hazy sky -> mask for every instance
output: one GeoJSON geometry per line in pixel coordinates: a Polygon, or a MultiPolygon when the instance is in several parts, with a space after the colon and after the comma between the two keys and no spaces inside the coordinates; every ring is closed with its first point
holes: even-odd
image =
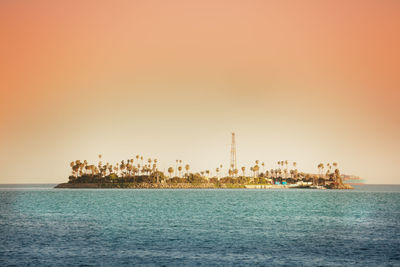
{"type": "Polygon", "coordinates": [[[213,172],[219,164],[229,165],[231,131],[236,132],[238,165],[250,166],[257,159],[265,162],[267,168],[275,168],[278,160],[297,161],[299,170],[317,172],[317,163],[337,161],[342,173],[359,175],[371,183],[400,183],[399,167],[400,159],[400,2],[396,0],[356,1],[284,1],[187,0],[93,1],[0,1],[0,183],[64,182],[69,174],[69,162],[76,159],[96,161],[99,153],[103,154],[103,163],[130,158],[137,154],[159,159],[161,169],[174,166],[177,158],[189,163],[194,171],[209,169],[213,172]]]}

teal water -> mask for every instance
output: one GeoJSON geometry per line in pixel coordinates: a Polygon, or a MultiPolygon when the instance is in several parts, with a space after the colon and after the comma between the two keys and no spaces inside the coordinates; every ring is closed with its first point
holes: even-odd
{"type": "Polygon", "coordinates": [[[308,190],[189,190],[65,189],[52,189],[50,185],[37,185],[9,186],[1,185],[0,190],[0,266],[41,265],[101,265],[105,266],[134,265],[271,265],[336,266],[349,265],[372,266],[383,265],[400,266],[400,186],[360,186],[351,191],[308,190]]]}

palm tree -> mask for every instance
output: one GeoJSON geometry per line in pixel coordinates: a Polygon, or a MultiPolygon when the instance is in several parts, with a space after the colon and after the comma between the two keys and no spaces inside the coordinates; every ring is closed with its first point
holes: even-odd
{"type": "Polygon", "coordinates": [[[168,168],[168,173],[170,174],[170,178],[172,178],[172,174],[174,171],[175,170],[171,167],[168,168]]]}
{"type": "Polygon", "coordinates": [[[254,173],[255,171],[255,176],[258,177],[259,175],[259,166],[257,164],[253,167],[254,173]]]}
{"type": "Polygon", "coordinates": [[[190,168],[190,165],[188,164],[185,165],[186,174],[188,175],[188,172],[190,168]]]}
{"type": "Polygon", "coordinates": [[[241,169],[244,177],[245,175],[245,167],[243,167],[245,166],[241,167],[241,169]]]}
{"type": "Polygon", "coordinates": [[[75,163],[73,160],[71,163],[70,161],[70,166],[72,170],[73,173],[75,171],[73,171],[75,164],[75,163]]]}
{"type": "Polygon", "coordinates": [[[331,171],[331,169],[332,167],[330,163],[327,163],[328,170],[327,171],[328,175],[331,171]]]}
{"type": "Polygon", "coordinates": [[[332,164],[335,169],[337,168],[338,164],[339,163],[333,162],[333,164],[332,164]]]}
{"type": "Polygon", "coordinates": [[[217,177],[219,177],[219,168],[216,168],[217,177]]]}
{"type": "Polygon", "coordinates": [[[182,166],[179,166],[178,169],[179,173],[179,177],[181,177],[182,166]]]}
{"type": "Polygon", "coordinates": [[[324,169],[324,165],[325,164],[321,163],[321,173],[323,176],[324,169]]]}
{"type": "Polygon", "coordinates": [[[264,167],[265,165],[263,161],[261,164],[263,168],[263,173],[264,171],[264,167]]]}
{"type": "Polygon", "coordinates": [[[120,166],[120,168],[122,176],[124,176],[123,170],[124,171],[126,167],[126,166],[124,162],[124,160],[122,160],[120,166]]]}
{"type": "Polygon", "coordinates": [[[293,167],[296,168],[297,164],[297,162],[293,162],[293,167]]]}

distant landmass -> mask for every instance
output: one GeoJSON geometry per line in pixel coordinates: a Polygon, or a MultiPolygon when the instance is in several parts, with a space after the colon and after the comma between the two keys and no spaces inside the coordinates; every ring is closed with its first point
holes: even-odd
{"type": "MultiPolygon", "coordinates": [[[[157,160],[148,160],[149,164],[141,165],[140,163],[134,164],[134,159],[130,159],[114,166],[108,163],[104,165],[100,161],[97,166],[88,164],[88,162],[78,160],[71,162],[72,175],[70,176],[68,182],[57,185],[56,188],[144,188],[175,189],[206,188],[240,188],[247,189],[286,188],[333,189],[353,189],[350,185],[343,182],[342,176],[337,168],[332,172],[327,171],[327,174],[313,174],[298,172],[297,169],[293,169],[288,172],[287,169],[273,169],[259,172],[258,160],[255,166],[250,168],[253,176],[245,176],[245,167],[241,167],[243,175],[238,175],[237,169],[229,169],[228,176],[222,177],[218,176],[221,165],[216,170],[217,175],[211,176],[209,170],[193,173],[189,172],[190,167],[187,163],[184,167],[181,162],[177,161],[177,171],[172,168],[168,168],[169,177],[157,169],[157,160]],[[172,176],[175,171],[176,176],[172,176]],[[186,172],[183,173],[184,168],[186,172]]],[[[286,162],[281,162],[283,167],[286,162]]]]}
{"type": "Polygon", "coordinates": [[[351,177],[341,175],[336,162],[324,164],[322,163],[318,164],[318,174],[312,174],[298,171],[296,161],[289,164],[288,160],[277,161],[278,168],[273,168],[265,170],[265,163],[255,159],[255,165],[250,167],[251,176],[246,175],[246,166],[240,168],[241,176],[236,161],[236,144],[235,133],[232,133],[231,156],[230,166],[227,172],[228,176],[223,176],[223,166],[221,163],[215,170],[216,175],[212,175],[210,170],[206,170],[194,173],[190,172],[190,165],[182,163],[182,160],[176,160],[175,169],[171,166],[167,170],[169,177],[165,173],[158,170],[158,159],[154,159],[148,158],[146,161],[143,156],[137,155],[133,158],[122,161],[113,165],[109,163],[103,164],[101,160],[102,154],[98,155],[99,160],[97,164],[89,164],[87,160],[75,160],[70,163],[71,171],[68,182],[57,185],[56,188],[162,188],[164,189],[173,188],[282,188],[338,189],[353,189],[350,185],[343,182],[343,178],[351,177]]]}

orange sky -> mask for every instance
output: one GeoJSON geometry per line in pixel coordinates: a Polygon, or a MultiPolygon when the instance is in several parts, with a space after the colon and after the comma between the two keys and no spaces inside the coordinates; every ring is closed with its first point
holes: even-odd
{"type": "Polygon", "coordinates": [[[68,163],[75,159],[95,160],[98,153],[102,153],[105,161],[114,162],[138,154],[158,158],[163,169],[174,164],[176,158],[191,163],[193,170],[214,169],[220,164],[228,165],[230,132],[235,131],[237,136],[239,165],[249,166],[255,159],[264,160],[268,168],[276,167],[277,160],[297,161],[299,169],[315,172],[317,163],[337,161],[344,173],[360,175],[371,183],[400,183],[397,167],[400,161],[400,50],[400,2],[395,0],[369,1],[215,1],[147,1],[0,1],[0,183],[57,182],[66,181],[69,171],[68,163]]]}

